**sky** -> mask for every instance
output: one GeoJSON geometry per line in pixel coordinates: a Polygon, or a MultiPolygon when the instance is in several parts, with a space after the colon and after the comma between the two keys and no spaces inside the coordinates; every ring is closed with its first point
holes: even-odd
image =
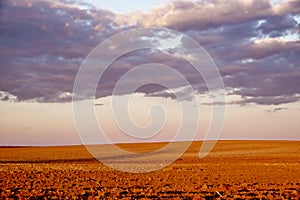
{"type": "MultiPolygon", "coordinates": [[[[189,36],[200,44],[214,62],[220,74],[225,86],[226,101],[222,103],[226,107],[225,120],[220,139],[275,139],[300,140],[300,132],[300,2],[295,0],[280,0],[276,1],[262,0],[241,0],[237,1],[213,0],[192,1],[182,0],[159,0],[153,1],[135,0],[127,2],[120,0],[109,1],[47,0],[2,0],[0,6],[0,145],[53,145],[80,144],[83,132],[79,134],[74,118],[72,99],[74,95],[73,88],[77,73],[85,59],[96,46],[113,35],[137,28],[167,28],[189,36]]],[[[114,61],[100,81],[95,94],[94,109],[98,122],[107,136],[114,142],[171,141],[182,119],[178,104],[183,103],[190,114],[197,108],[200,115],[196,138],[200,140],[205,137],[212,115],[213,104],[203,78],[195,74],[189,63],[174,53],[167,53],[157,50],[150,49],[130,52],[114,61]],[[162,78],[174,85],[174,90],[185,97],[179,100],[170,94],[170,90],[154,85],[145,86],[134,92],[124,92],[113,95],[115,85],[122,75],[135,67],[147,63],[158,63],[170,66],[186,77],[196,93],[192,94],[176,83],[177,79],[159,74],[150,80],[157,83],[162,78]],[[165,122],[163,127],[148,140],[129,137],[123,130],[130,132],[134,130],[128,122],[123,129],[116,124],[112,104],[115,95],[118,99],[114,107],[123,106],[129,97],[129,115],[134,124],[141,128],[140,137],[146,134],[147,126],[154,122],[165,122]],[[164,114],[154,106],[164,106],[164,114]],[[195,98],[198,103],[193,102],[190,98],[195,98]]],[[[173,50],[179,46],[187,51],[192,50],[183,45],[183,39],[179,38],[175,46],[170,45],[163,35],[158,35],[160,43],[164,49],[173,50]]],[[[146,74],[136,75],[134,82],[143,79],[146,74]]],[[[187,124],[194,121],[186,117],[187,124]]],[[[100,143],[95,137],[91,139],[100,143]]],[[[121,123],[125,120],[122,114],[121,123]]]]}

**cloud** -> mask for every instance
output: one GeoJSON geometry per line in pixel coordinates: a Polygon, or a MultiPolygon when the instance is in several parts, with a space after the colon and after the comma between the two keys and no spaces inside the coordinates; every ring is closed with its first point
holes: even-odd
{"type": "MultiPolygon", "coordinates": [[[[189,35],[201,44],[217,64],[229,95],[240,95],[242,100],[233,103],[242,105],[252,103],[267,105],[278,105],[286,103],[299,101],[300,87],[300,59],[299,24],[296,19],[300,12],[300,2],[289,0],[279,5],[272,5],[268,0],[256,1],[227,1],[223,0],[203,1],[193,1],[175,0],[157,7],[146,13],[139,12],[124,14],[117,14],[105,9],[97,9],[88,4],[83,4],[78,1],[40,1],[28,0],[20,1],[1,1],[0,16],[0,30],[1,34],[0,47],[0,90],[7,95],[0,97],[4,101],[14,97],[19,101],[33,100],[41,102],[64,102],[72,100],[73,85],[77,71],[82,62],[87,55],[95,46],[108,37],[116,33],[133,28],[153,27],[164,27],[171,28],[189,35]]],[[[170,66],[185,76],[189,82],[198,93],[206,93],[207,89],[203,80],[192,68],[188,62],[171,53],[162,53],[152,49],[138,51],[126,54],[112,64],[99,84],[96,95],[98,98],[110,95],[118,79],[135,66],[151,62],[164,64],[170,66]]],[[[150,96],[175,97],[165,88],[150,85],[140,88],[138,92],[142,92],[150,96]]],[[[151,81],[156,82],[163,78],[175,86],[177,81],[167,76],[162,77],[158,76],[151,81]]],[[[189,99],[189,93],[185,90],[181,90],[181,95],[189,99]]],[[[188,49],[186,45],[181,47],[188,49]]],[[[178,89],[183,86],[177,85],[178,89]]]]}
{"type": "Polygon", "coordinates": [[[254,103],[262,105],[279,105],[287,103],[299,101],[300,99],[300,97],[298,96],[279,96],[275,97],[271,96],[272,97],[256,97],[246,98],[239,101],[232,102],[232,104],[237,104],[244,105],[250,103],[254,103]]]}
{"type": "Polygon", "coordinates": [[[273,38],[266,38],[268,39],[264,39],[257,41],[256,41],[250,44],[241,55],[243,57],[255,59],[261,59],[270,56],[286,52],[286,51],[290,51],[297,52],[297,51],[300,47],[300,45],[299,41],[285,41],[281,39],[273,38]]]}
{"type": "Polygon", "coordinates": [[[75,76],[78,69],[85,56],[90,52],[93,47],[110,35],[114,33],[112,18],[114,14],[106,10],[91,11],[87,10],[82,10],[74,6],[57,1],[2,1],[0,24],[1,42],[0,90],[8,92],[16,96],[19,101],[34,99],[44,102],[63,101],[67,99],[59,97],[63,93],[71,93],[75,76]]]}
{"type": "Polygon", "coordinates": [[[274,6],[267,0],[256,1],[252,0],[247,1],[241,0],[236,1],[218,0],[191,1],[177,0],[176,1],[172,1],[168,4],[152,9],[152,12],[144,14],[142,13],[136,13],[136,14],[127,16],[127,18],[122,17],[123,23],[126,22],[134,24],[141,24],[142,26],[153,27],[157,26],[162,27],[168,27],[174,29],[183,31],[190,30],[206,30],[210,28],[220,27],[221,26],[236,25],[251,21],[256,21],[260,19],[264,19],[270,17],[284,16],[288,13],[291,14],[295,14],[299,13],[300,4],[295,0],[287,1],[283,4],[279,6],[274,6]]]}
{"type": "Polygon", "coordinates": [[[265,110],[266,112],[273,113],[281,110],[285,110],[289,108],[281,107],[277,107],[277,108],[265,110]]]}

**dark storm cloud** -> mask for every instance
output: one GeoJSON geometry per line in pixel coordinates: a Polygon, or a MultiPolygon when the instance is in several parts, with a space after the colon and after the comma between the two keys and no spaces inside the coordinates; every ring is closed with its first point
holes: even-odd
{"type": "MultiPolygon", "coordinates": [[[[189,35],[203,45],[218,66],[229,95],[239,95],[243,99],[234,103],[242,105],[249,103],[268,105],[277,105],[299,101],[300,89],[300,57],[299,24],[294,18],[300,14],[300,2],[292,0],[276,7],[271,5],[268,0],[256,1],[226,1],[222,0],[204,1],[173,1],[169,4],[162,5],[146,13],[115,14],[107,10],[95,8],[88,4],[81,4],[77,1],[12,1],[1,1],[0,16],[0,91],[16,97],[18,101],[29,100],[34,100],[42,102],[63,102],[70,101],[72,97],[72,90],[77,70],[85,57],[97,44],[113,34],[135,27],[164,27],[171,28],[189,35]],[[294,34],[293,40],[287,41],[279,37],[289,38],[287,34],[294,34]],[[297,34],[299,39],[294,39],[297,34]]],[[[100,81],[96,97],[110,96],[117,80],[126,72],[136,65],[152,62],[165,64],[174,68],[183,74],[199,93],[206,93],[207,89],[201,77],[191,68],[190,64],[172,54],[167,54],[151,50],[130,53],[122,57],[111,66],[100,81]]],[[[138,90],[152,96],[175,97],[161,87],[148,85],[138,90]]],[[[4,95],[1,100],[9,99],[4,95]]],[[[163,77],[154,77],[153,81],[163,77]]]]}

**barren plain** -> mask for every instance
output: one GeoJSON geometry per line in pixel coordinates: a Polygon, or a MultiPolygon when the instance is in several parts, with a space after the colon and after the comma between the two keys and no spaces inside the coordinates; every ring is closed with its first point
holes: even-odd
{"type": "MultiPolygon", "coordinates": [[[[213,150],[207,157],[200,159],[198,153],[202,142],[194,142],[181,158],[177,160],[172,164],[160,170],[146,173],[128,173],[115,170],[106,166],[92,157],[84,146],[42,147],[0,147],[0,199],[300,199],[300,142],[296,141],[219,141],[213,150]]],[[[150,143],[148,144],[120,144],[119,147],[132,152],[149,152],[161,148],[165,143],[150,143]]]]}

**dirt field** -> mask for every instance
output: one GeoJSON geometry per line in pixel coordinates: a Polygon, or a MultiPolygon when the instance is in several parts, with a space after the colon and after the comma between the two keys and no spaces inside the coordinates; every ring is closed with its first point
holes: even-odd
{"type": "MultiPolygon", "coordinates": [[[[15,199],[22,197],[21,199],[300,199],[300,142],[292,141],[220,141],[207,157],[202,159],[198,158],[198,153],[202,142],[194,142],[187,152],[173,164],[158,171],[140,174],[128,173],[117,171],[102,164],[93,158],[83,146],[58,147],[7,148],[0,148],[0,199],[10,198],[15,199]]],[[[160,143],[156,144],[145,144],[141,145],[127,144],[119,145],[124,149],[135,152],[145,152],[157,149],[166,144],[160,143]]]]}

